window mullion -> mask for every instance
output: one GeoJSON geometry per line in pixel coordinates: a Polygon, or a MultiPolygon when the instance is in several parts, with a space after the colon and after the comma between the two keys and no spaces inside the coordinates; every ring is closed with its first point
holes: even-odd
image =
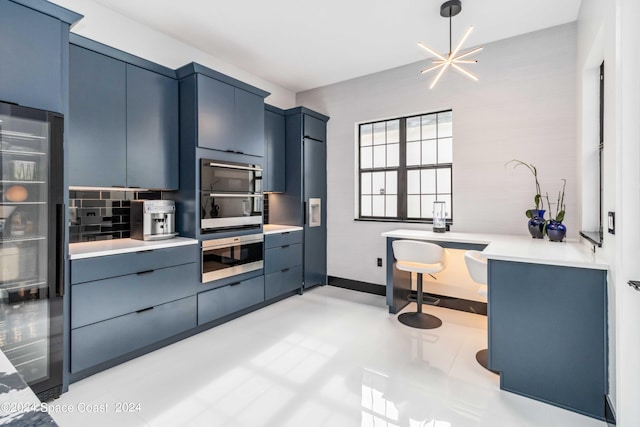
{"type": "Polygon", "coordinates": [[[398,205],[397,209],[398,217],[403,220],[407,219],[407,202],[408,197],[406,161],[406,118],[401,118],[399,125],[399,155],[398,180],[398,192],[397,201],[398,205]]]}

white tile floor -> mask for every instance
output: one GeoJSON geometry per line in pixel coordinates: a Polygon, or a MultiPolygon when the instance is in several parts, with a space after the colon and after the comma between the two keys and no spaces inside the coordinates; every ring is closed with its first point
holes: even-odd
{"type": "Polygon", "coordinates": [[[486,371],[475,362],[475,352],[486,346],[486,317],[434,307],[425,308],[445,322],[439,329],[423,331],[406,327],[387,311],[384,298],[327,286],[311,290],[167,347],[72,384],[69,391],[52,404],[69,405],[75,413],[51,413],[60,426],[108,426],[341,427],[359,426],[462,427],[604,427],[605,423],[529,399],[499,390],[498,377],[486,371]],[[118,404],[132,404],[130,413],[116,412],[118,404]],[[105,409],[106,413],[88,411],[105,409]]]}

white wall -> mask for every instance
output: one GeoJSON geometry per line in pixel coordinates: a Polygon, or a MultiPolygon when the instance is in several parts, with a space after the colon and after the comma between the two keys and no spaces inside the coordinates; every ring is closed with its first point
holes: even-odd
{"type": "Polygon", "coordinates": [[[90,0],[49,0],[54,3],[84,15],[82,19],[72,28],[72,32],[143,58],[174,69],[191,62],[196,62],[271,93],[266,102],[281,108],[289,108],[295,106],[295,93],[261,78],[247,71],[225,62],[205,52],[160,32],[124,16],[90,0]]]}
{"type": "Polygon", "coordinates": [[[533,207],[534,181],[530,173],[522,168],[515,170],[504,168],[505,161],[515,158],[532,163],[538,168],[542,188],[554,201],[563,177],[567,179],[567,225],[570,237],[576,237],[578,229],[577,215],[576,130],[576,28],[574,23],[488,44],[478,58],[480,63],[468,66],[481,78],[477,83],[454,72],[446,73],[433,91],[428,89],[431,77],[420,76],[420,70],[427,67],[425,61],[297,94],[297,103],[331,116],[328,125],[328,274],[383,285],[385,281],[384,268],[375,267],[376,257],[385,258],[385,243],[380,232],[398,228],[431,228],[426,225],[354,221],[356,183],[355,172],[355,125],[359,122],[452,108],[454,120],[454,231],[501,233],[527,235],[525,210],[533,207]]]}

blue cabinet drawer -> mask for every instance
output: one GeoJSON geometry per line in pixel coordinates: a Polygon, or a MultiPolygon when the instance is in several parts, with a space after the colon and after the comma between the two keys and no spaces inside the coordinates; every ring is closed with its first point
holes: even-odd
{"type": "Polygon", "coordinates": [[[295,290],[300,290],[302,287],[302,266],[297,266],[270,274],[265,276],[265,299],[268,300],[282,295],[295,290]]]}
{"type": "Polygon", "coordinates": [[[75,284],[119,276],[136,273],[172,266],[196,262],[199,258],[199,247],[195,245],[191,245],[151,250],[146,250],[130,253],[82,259],[72,260],[71,265],[71,283],[75,284]]]}
{"type": "Polygon", "coordinates": [[[71,372],[76,373],[99,364],[196,327],[196,297],[192,296],[169,303],[157,306],[152,309],[133,313],[72,330],[71,335],[71,372]]]}
{"type": "Polygon", "coordinates": [[[72,287],[71,324],[73,329],[108,319],[196,294],[196,290],[199,283],[198,267],[196,263],[187,264],[148,271],[144,273],[122,276],[79,284],[72,287]]]}
{"type": "Polygon", "coordinates": [[[279,247],[298,243],[302,243],[303,238],[303,234],[302,229],[298,231],[287,232],[272,234],[268,234],[264,236],[264,241],[266,249],[279,247]]]}
{"type": "Polygon", "coordinates": [[[275,273],[284,269],[302,265],[302,244],[292,244],[286,246],[265,250],[265,274],[275,273]]]}
{"type": "Polygon", "coordinates": [[[264,276],[260,276],[255,278],[203,292],[198,294],[198,325],[204,324],[241,310],[264,301],[265,300],[264,283],[264,276]]]}

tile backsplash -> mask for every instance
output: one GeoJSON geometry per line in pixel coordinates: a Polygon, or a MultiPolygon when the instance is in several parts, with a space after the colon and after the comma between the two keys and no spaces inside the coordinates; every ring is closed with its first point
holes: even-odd
{"type": "Polygon", "coordinates": [[[71,190],[69,194],[69,243],[126,238],[130,238],[130,201],[138,199],[162,199],[162,192],[136,192],[112,190],[90,191],[77,191],[71,190]]]}

